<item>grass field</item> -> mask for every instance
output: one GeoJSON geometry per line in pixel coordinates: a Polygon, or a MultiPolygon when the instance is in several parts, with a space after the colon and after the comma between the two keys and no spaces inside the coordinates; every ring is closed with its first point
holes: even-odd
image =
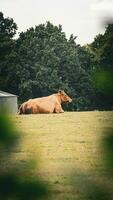
{"type": "Polygon", "coordinates": [[[21,140],[19,145],[12,154],[13,160],[15,163],[18,162],[23,163],[23,169],[27,159],[36,160],[34,171],[36,175],[49,182],[49,185],[52,191],[52,200],[69,200],[80,199],[84,200],[89,199],[101,200],[112,199],[108,191],[112,191],[113,182],[112,177],[109,177],[109,173],[106,168],[104,164],[104,149],[102,146],[102,142],[103,138],[107,135],[106,128],[109,129],[113,128],[113,112],[101,112],[96,111],[92,112],[66,112],[63,114],[48,114],[30,115],[26,115],[12,116],[13,120],[16,124],[21,133],[21,140]],[[100,199],[97,197],[101,196],[100,199]]]}

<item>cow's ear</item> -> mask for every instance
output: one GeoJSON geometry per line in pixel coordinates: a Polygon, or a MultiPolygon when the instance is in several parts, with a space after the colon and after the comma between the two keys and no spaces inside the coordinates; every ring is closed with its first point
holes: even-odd
{"type": "Polygon", "coordinates": [[[60,90],[57,92],[61,94],[62,92],[62,90],[60,90]]]}

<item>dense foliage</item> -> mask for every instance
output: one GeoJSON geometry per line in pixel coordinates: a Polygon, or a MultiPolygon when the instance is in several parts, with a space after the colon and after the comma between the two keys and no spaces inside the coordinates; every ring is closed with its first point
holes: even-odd
{"type": "MultiPolygon", "coordinates": [[[[90,110],[94,109],[99,108],[101,109],[101,105],[97,101],[99,94],[95,85],[95,78],[92,78],[92,73],[99,68],[100,64],[100,58],[102,62],[107,62],[106,50],[111,43],[108,44],[106,40],[106,47],[105,44],[106,36],[107,32],[111,32],[111,37],[108,37],[108,40],[112,40],[112,33],[111,28],[106,30],[105,36],[101,35],[97,36],[92,44],[86,47],[82,47],[76,44],[76,38],[72,34],[68,40],[65,34],[62,29],[61,25],[55,26],[49,22],[45,24],[41,24],[35,27],[36,28],[31,28],[25,32],[21,32],[17,40],[13,38],[17,30],[17,26],[12,19],[8,18],[4,18],[2,13],[0,13],[0,51],[2,52],[0,56],[0,89],[11,92],[17,94],[19,97],[19,103],[30,98],[48,95],[58,91],[58,89],[64,89],[73,99],[73,103],[66,106],[66,110],[90,110]],[[104,50],[101,50],[102,46],[104,46],[104,50]]],[[[112,61],[108,64],[111,66],[112,61]]]]}
{"type": "MultiPolygon", "coordinates": [[[[17,26],[14,22],[13,19],[8,18],[4,18],[3,13],[0,12],[0,87],[1,89],[9,91],[14,89],[15,82],[13,82],[12,76],[12,72],[14,68],[13,63],[13,59],[15,52],[14,47],[15,49],[15,41],[13,40],[13,36],[16,34],[17,26]]],[[[16,92],[16,90],[13,91],[16,92]]]]}
{"type": "Polygon", "coordinates": [[[113,24],[109,24],[106,26],[106,30],[104,34],[100,34],[97,36],[96,37],[93,43],[89,45],[90,49],[94,55],[97,61],[97,65],[96,66],[94,71],[93,69],[93,76],[95,85],[95,105],[100,109],[113,109],[113,24]]]}

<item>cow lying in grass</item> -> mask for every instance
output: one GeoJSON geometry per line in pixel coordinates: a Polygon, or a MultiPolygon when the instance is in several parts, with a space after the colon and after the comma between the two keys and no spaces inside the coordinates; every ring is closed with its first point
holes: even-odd
{"type": "Polygon", "coordinates": [[[62,113],[65,111],[62,108],[61,104],[64,102],[65,103],[72,102],[72,100],[63,90],[59,90],[61,91],[58,91],[58,93],[53,94],[49,96],[45,97],[30,99],[22,104],[19,109],[18,115],[19,114],[30,114],[47,113],[62,113]]]}

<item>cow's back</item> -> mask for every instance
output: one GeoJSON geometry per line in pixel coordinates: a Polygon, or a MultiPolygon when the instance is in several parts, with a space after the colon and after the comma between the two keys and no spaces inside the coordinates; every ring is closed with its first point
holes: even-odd
{"type": "Polygon", "coordinates": [[[51,95],[47,97],[37,98],[30,100],[27,104],[29,105],[27,105],[29,109],[33,110],[34,109],[33,113],[53,113],[55,108],[56,100],[55,96],[53,95],[51,95]]]}

